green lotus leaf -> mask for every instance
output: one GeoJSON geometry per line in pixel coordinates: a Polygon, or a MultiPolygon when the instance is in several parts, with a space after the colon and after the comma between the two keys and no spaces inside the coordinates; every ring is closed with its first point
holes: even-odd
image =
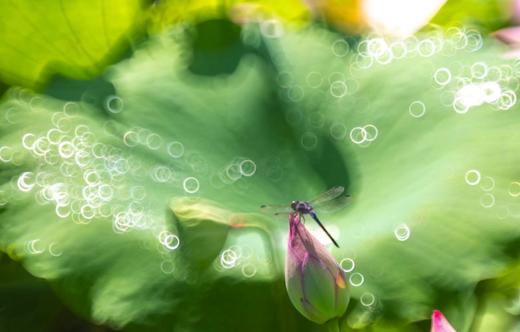
{"type": "MultiPolygon", "coordinates": [[[[351,201],[344,207],[315,209],[341,246],[331,251],[347,273],[354,298],[340,323],[343,330],[371,327],[378,331],[418,331],[425,327],[434,307],[442,310],[457,329],[468,331],[476,311],[476,287],[482,280],[500,277],[517,253],[511,246],[518,238],[516,199],[518,195],[518,113],[513,99],[519,86],[514,65],[499,57],[503,50],[485,39],[483,45],[460,45],[452,39],[440,45],[438,35],[425,35],[404,45],[409,54],[401,59],[355,54],[343,37],[317,27],[297,31],[286,27],[275,35],[251,25],[227,41],[233,50],[210,70],[199,65],[193,35],[182,28],[151,38],[126,59],[105,72],[106,91],[86,92],[75,102],[51,93],[35,95],[21,89],[10,89],[1,105],[1,113],[8,121],[1,124],[0,246],[35,276],[47,280],[72,310],[95,323],[133,331],[323,330],[300,316],[288,301],[281,276],[288,220],[260,211],[259,205],[311,198],[333,185],[344,185],[351,201]],[[456,78],[472,76],[478,89],[500,90],[500,98],[475,101],[467,81],[456,78]],[[182,224],[199,219],[219,224],[214,237],[182,224]],[[197,257],[206,269],[195,277],[190,257],[197,257]],[[497,85],[479,85],[498,73],[497,85]],[[445,83],[445,68],[451,73],[451,81],[445,83]],[[204,203],[190,204],[192,197],[204,203]]],[[[226,30],[230,22],[215,20],[210,23],[226,30]]],[[[319,229],[308,220],[306,226],[319,237],[319,229]]]]}
{"type": "Polygon", "coordinates": [[[283,1],[265,0],[255,0],[251,1],[235,0],[230,1],[208,0],[195,0],[191,1],[173,0],[161,1],[155,6],[150,9],[150,16],[151,20],[150,29],[154,31],[160,31],[176,23],[187,24],[200,22],[216,18],[230,18],[236,22],[244,23],[244,22],[275,18],[298,24],[306,23],[310,17],[310,13],[304,2],[296,0],[283,1]]]}
{"type": "Polygon", "coordinates": [[[0,80],[7,84],[35,88],[42,87],[49,77],[56,74],[73,79],[89,79],[99,76],[104,70],[106,66],[124,53],[135,39],[144,22],[144,12],[145,1],[139,0],[124,1],[120,0],[100,1],[63,1],[59,0],[31,1],[8,1],[0,2],[0,33],[2,40],[0,47],[0,80]]]}
{"type": "Polygon", "coordinates": [[[493,1],[465,0],[462,1],[448,0],[432,20],[431,23],[441,25],[447,28],[455,26],[466,25],[477,27],[482,31],[492,32],[508,24],[511,19],[514,9],[513,2],[501,0],[493,1]]]}

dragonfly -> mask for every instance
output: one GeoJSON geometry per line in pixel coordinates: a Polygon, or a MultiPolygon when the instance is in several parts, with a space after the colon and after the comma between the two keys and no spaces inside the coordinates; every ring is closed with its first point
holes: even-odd
{"type": "Polygon", "coordinates": [[[264,211],[272,210],[277,212],[273,213],[276,215],[294,212],[298,213],[304,220],[304,216],[308,215],[315,221],[331,240],[335,246],[339,248],[338,244],[336,241],[323,225],[315,211],[314,206],[318,207],[327,203],[332,202],[341,197],[349,197],[349,195],[343,195],[345,189],[341,186],[335,186],[324,192],[313,199],[308,201],[294,200],[289,206],[285,205],[262,205],[260,208],[264,211]]]}

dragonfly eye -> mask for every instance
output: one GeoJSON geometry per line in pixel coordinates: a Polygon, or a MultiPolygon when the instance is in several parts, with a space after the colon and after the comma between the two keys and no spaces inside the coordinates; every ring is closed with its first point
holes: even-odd
{"type": "Polygon", "coordinates": [[[291,203],[291,207],[293,210],[297,210],[296,209],[298,202],[296,201],[292,201],[291,203]]]}

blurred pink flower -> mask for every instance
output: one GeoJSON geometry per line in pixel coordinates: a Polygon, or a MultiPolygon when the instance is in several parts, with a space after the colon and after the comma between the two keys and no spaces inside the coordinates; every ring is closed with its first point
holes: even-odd
{"type": "MultiPolygon", "coordinates": [[[[510,46],[511,50],[505,54],[507,58],[520,58],[520,26],[511,26],[513,27],[504,28],[497,31],[493,33],[494,37],[500,41],[510,46]]],[[[520,23],[520,0],[514,0],[512,4],[512,8],[513,20],[516,23],[520,23]]]]}
{"type": "Polygon", "coordinates": [[[434,310],[432,316],[431,332],[456,332],[456,331],[451,325],[442,313],[438,310],[434,310]]]}
{"type": "Polygon", "coordinates": [[[346,310],[349,300],[349,294],[345,274],[333,257],[323,246],[305,227],[300,221],[298,214],[290,213],[289,218],[290,230],[289,234],[285,273],[286,286],[290,300],[299,312],[308,319],[321,324],[331,319],[342,316],[346,310]]]}

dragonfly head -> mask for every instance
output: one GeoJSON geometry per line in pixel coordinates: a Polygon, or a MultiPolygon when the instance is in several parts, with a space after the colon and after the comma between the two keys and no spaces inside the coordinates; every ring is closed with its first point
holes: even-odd
{"type": "Polygon", "coordinates": [[[293,201],[291,204],[291,209],[292,207],[293,211],[301,213],[309,213],[312,209],[312,208],[308,202],[300,201],[293,201]]]}

